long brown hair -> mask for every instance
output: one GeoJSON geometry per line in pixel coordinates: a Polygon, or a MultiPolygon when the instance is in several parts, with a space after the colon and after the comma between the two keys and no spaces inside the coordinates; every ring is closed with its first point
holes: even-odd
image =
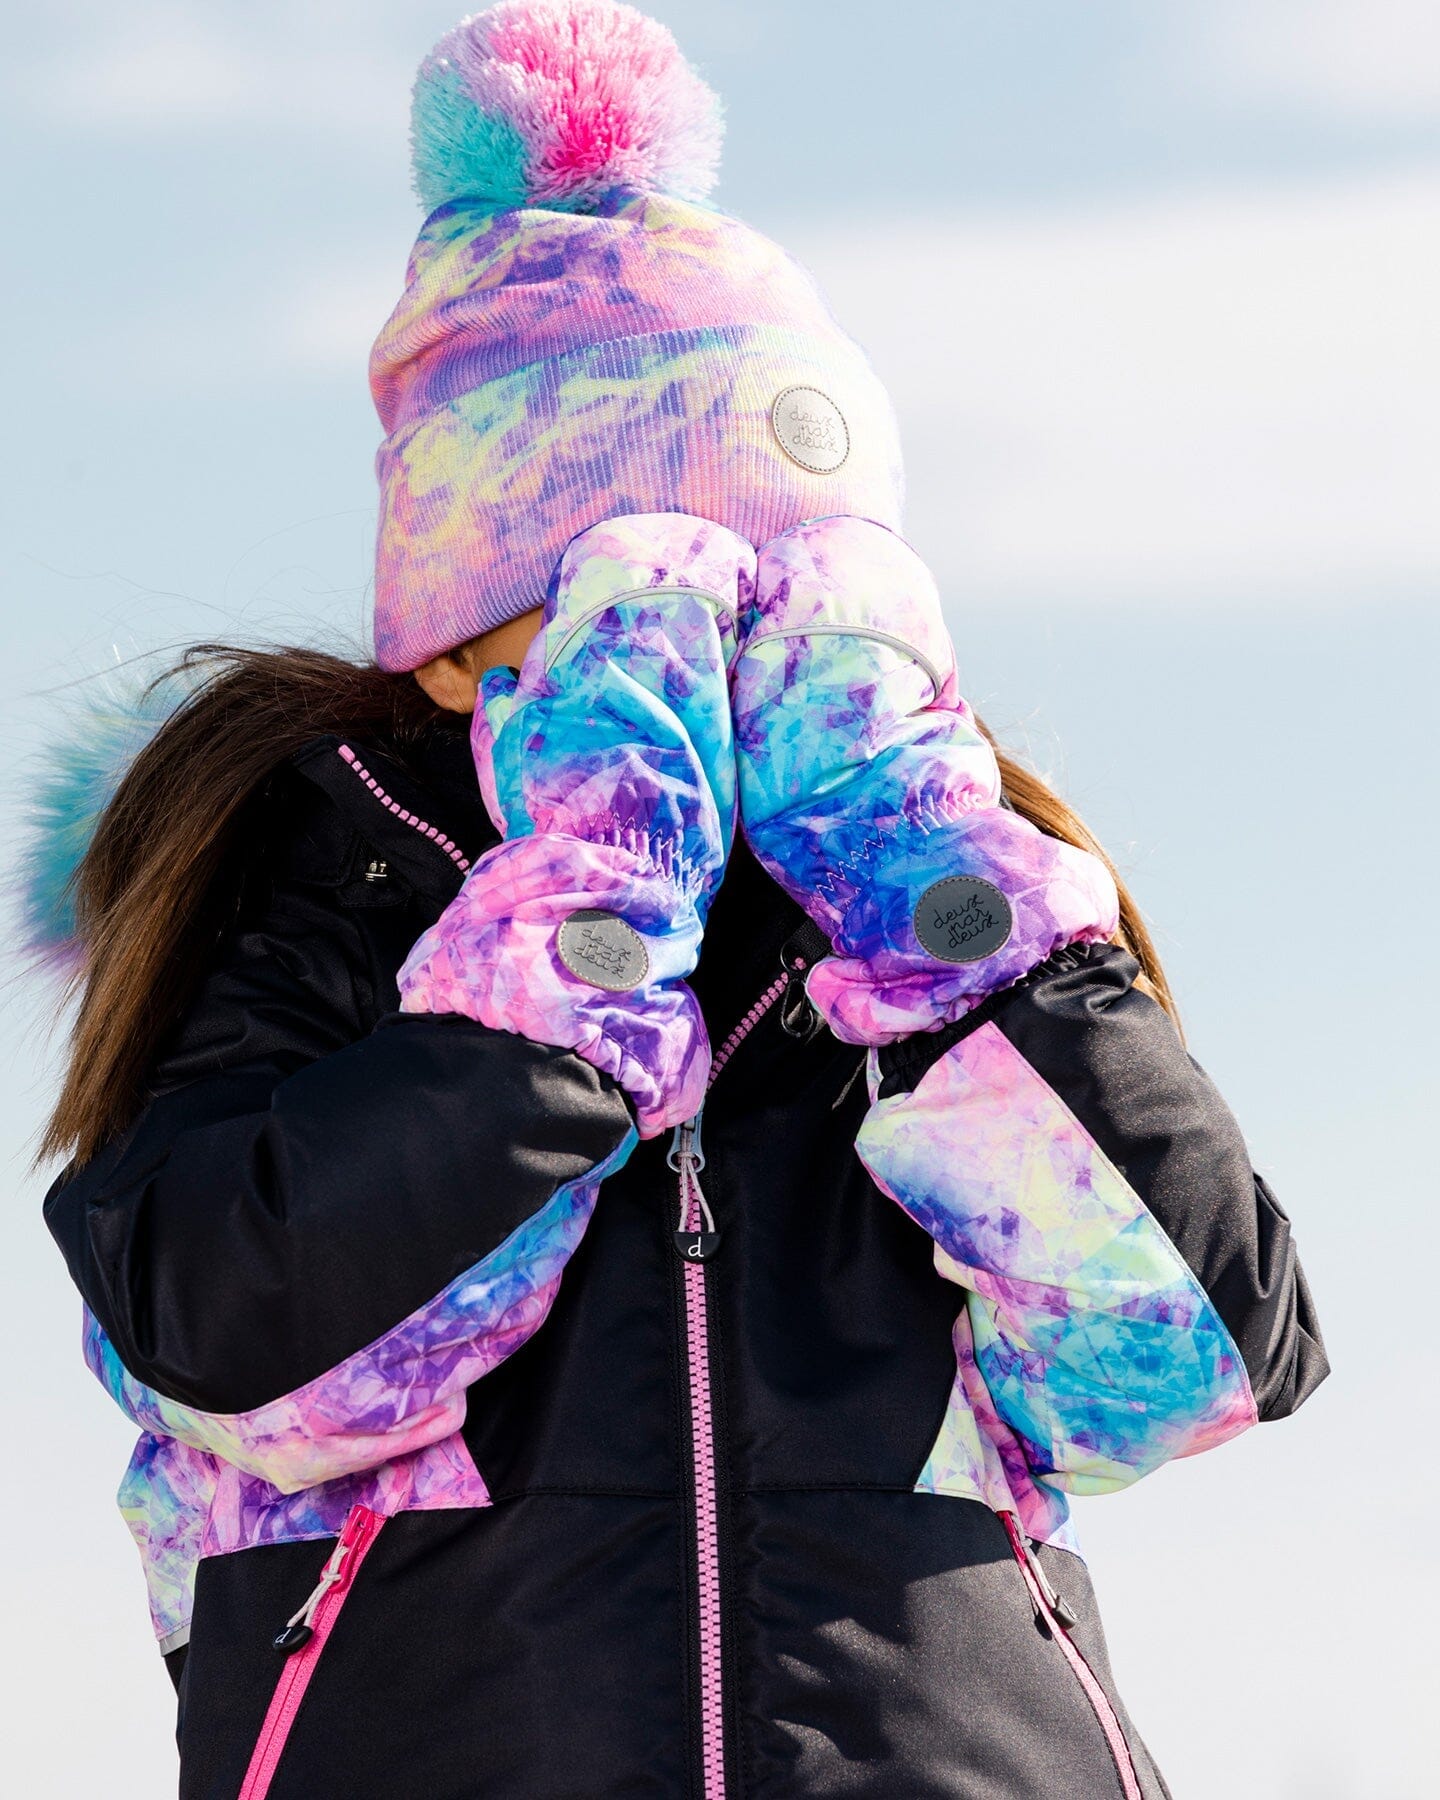
{"type": "MultiPolygon", "coordinates": [[[[179,1024],[210,954],[234,912],[241,875],[233,865],[245,812],[279,766],[316,736],[378,731],[404,744],[434,722],[437,710],[412,677],[308,649],[256,650],[203,644],[191,650],[179,667],[198,684],[135,759],[106,809],[74,877],[73,900],[85,960],[74,978],[79,997],[62,1089],[40,1145],[40,1158],[68,1154],[81,1163],[135,1118],[144,1103],[147,1074],[164,1039],[179,1024]]],[[[1112,862],[1079,817],[1042,778],[1005,750],[982,723],[980,728],[996,751],[1007,801],[1042,831],[1112,862]]],[[[1120,924],[1115,940],[1136,957],[1143,984],[1173,1017],[1174,1003],[1150,933],[1119,874],[1120,924]]]]}
{"type": "Polygon", "coordinates": [[[197,679],[192,692],[136,757],[103,814],[73,879],[74,914],[85,957],[74,979],[79,998],[62,1089],[40,1144],[40,1158],[69,1154],[82,1163],[138,1114],[157,1049],[182,1018],[209,955],[229,921],[239,890],[239,869],[227,870],[234,857],[244,813],[271,775],[308,742],[327,733],[385,732],[404,741],[435,718],[435,709],[412,678],[310,649],[259,650],[200,644],[189,651],[175,673],[197,679]]]}

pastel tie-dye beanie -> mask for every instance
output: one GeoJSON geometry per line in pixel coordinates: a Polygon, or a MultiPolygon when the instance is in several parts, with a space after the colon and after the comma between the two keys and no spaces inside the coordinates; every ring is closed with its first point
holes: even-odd
{"type": "Polygon", "coordinates": [[[890,401],[860,350],[839,330],[810,276],[767,238],[704,204],[715,177],[721,134],[720,105],[660,24],[613,0],[507,0],[450,31],[421,66],[414,91],[413,134],[415,186],[429,213],[410,260],[404,294],[373,348],[370,385],[387,436],[379,452],[380,514],[375,597],[375,653],[387,670],[408,670],[543,602],[549,577],[569,539],[600,520],[629,513],[678,510],[712,520],[758,545],[812,516],[852,512],[898,527],[902,474],[890,401]]]}

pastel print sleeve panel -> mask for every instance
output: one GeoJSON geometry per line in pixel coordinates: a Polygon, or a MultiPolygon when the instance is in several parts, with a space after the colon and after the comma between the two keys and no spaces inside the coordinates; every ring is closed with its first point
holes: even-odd
{"type": "Polygon", "coordinates": [[[87,1313],[85,1351],[92,1371],[131,1419],[150,1435],[174,1438],[290,1494],[411,1455],[453,1435],[464,1421],[466,1390],[526,1341],[549,1312],[564,1268],[586,1229],[602,1179],[625,1160],[636,1139],[632,1127],[611,1157],[555,1191],[486,1255],[398,1323],[312,1380],[270,1402],[224,1415],[178,1402],[133,1376],[94,1317],[87,1313]]]}
{"type": "Polygon", "coordinates": [[[1324,1353],[1282,1216],[1255,1182],[1238,1128],[1158,1007],[1134,989],[1135,962],[1111,946],[1066,952],[957,1026],[882,1052],[875,1060],[876,1099],[857,1146],[876,1179],[935,1239],[937,1268],[967,1290],[967,1339],[1003,1432],[1020,1445],[1030,1476],[1070,1493],[1097,1493],[1125,1485],[1171,1458],[1210,1448],[1276,1411],[1290,1410],[1325,1375],[1324,1353]]]}
{"type": "Polygon", "coordinates": [[[332,906],[280,884],[270,902],[239,929],[192,1011],[204,1034],[187,1038],[156,1078],[161,1092],[131,1130],[51,1190],[45,1212],[88,1307],[87,1357],[111,1393],[145,1430],[189,1443],[290,1491],[386,1460],[447,1436],[463,1416],[465,1387],[529,1337],[543,1320],[606,1172],[624,1160],[636,1139],[628,1103],[614,1082],[575,1056],[455,1017],[395,1017],[365,1036],[353,990],[359,977],[332,906]]]}
{"type": "MultiPolygon", "coordinates": [[[[1186,1052],[1170,1019],[1134,982],[1138,971],[1133,958],[1113,945],[1077,953],[1011,995],[998,996],[992,1015],[999,1030],[1071,1111],[1136,1191],[1198,1279],[1241,1352],[1262,1421],[1294,1412],[1329,1372],[1322,1339],[1287,1217],[1254,1169],[1240,1126],[1210,1079],[1186,1052]]],[[[916,1040],[908,1054],[932,1055],[916,1040]]]]}

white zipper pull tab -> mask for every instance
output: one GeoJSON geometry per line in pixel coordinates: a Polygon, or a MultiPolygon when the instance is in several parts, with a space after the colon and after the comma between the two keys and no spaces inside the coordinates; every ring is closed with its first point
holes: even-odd
{"type": "Polygon", "coordinates": [[[322,1570],[318,1582],[306,1600],[272,1641],[273,1647],[288,1656],[302,1649],[313,1638],[316,1613],[327,1594],[345,1577],[345,1560],[361,1535],[365,1512],[357,1507],[351,1514],[322,1570]]]}
{"type": "Polygon", "coordinates": [[[1079,1622],[1078,1616],[1051,1583],[1029,1539],[1022,1534],[1021,1540],[1028,1564],[1052,1614],[1058,1623],[1068,1631],[1079,1622]]]}

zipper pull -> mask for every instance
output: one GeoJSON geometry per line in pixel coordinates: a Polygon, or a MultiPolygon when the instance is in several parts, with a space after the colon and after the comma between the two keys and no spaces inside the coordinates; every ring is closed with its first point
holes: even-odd
{"type": "Polygon", "coordinates": [[[307,1599],[272,1641],[273,1647],[288,1656],[302,1650],[314,1636],[314,1622],[319,1606],[331,1589],[343,1579],[345,1558],[354,1547],[364,1515],[358,1508],[347,1520],[330,1556],[323,1567],[319,1580],[307,1599]]]}
{"type": "Polygon", "coordinates": [[[781,947],[780,960],[787,983],[779,1014],[782,1028],[789,1036],[808,1043],[824,1026],[824,1022],[809,1000],[805,985],[809,971],[816,963],[833,952],[830,941],[819,927],[807,918],[781,947]]]}
{"type": "Polygon", "coordinates": [[[1028,1564],[1051,1612],[1058,1623],[1068,1631],[1079,1622],[1078,1616],[1051,1583],[1030,1541],[1022,1535],[1022,1543],[1028,1564]]]}
{"type": "Polygon", "coordinates": [[[679,1220],[672,1237],[677,1254],[686,1262],[705,1261],[718,1249],[720,1238],[709,1206],[697,1177],[706,1164],[701,1137],[703,1105],[693,1118],[676,1126],[667,1158],[668,1165],[679,1176],[679,1220]],[[700,1229],[695,1229],[691,1223],[692,1207],[698,1214],[700,1229]]]}
{"type": "Polygon", "coordinates": [[[701,1134],[704,1107],[689,1120],[674,1127],[670,1149],[667,1156],[667,1164],[672,1171],[681,1172],[687,1157],[696,1172],[704,1169],[706,1161],[703,1151],[701,1134]]]}
{"type": "Polygon", "coordinates": [[[1013,1553],[1028,1578],[1026,1585],[1037,1622],[1051,1635],[1056,1624],[1068,1633],[1079,1621],[1078,1615],[1051,1584],[1030,1540],[1013,1512],[1002,1510],[997,1515],[1010,1541],[1013,1553]]]}
{"type": "Polygon", "coordinates": [[[343,1538],[336,1543],[334,1550],[324,1566],[319,1581],[305,1602],[273,1640],[273,1647],[288,1655],[297,1652],[309,1642],[313,1635],[313,1622],[320,1603],[333,1586],[341,1579],[344,1559],[351,1547],[343,1538]]]}
{"type": "Polygon", "coordinates": [[[786,985],[780,1008],[780,1023],[787,1036],[806,1043],[814,1037],[822,1024],[820,1016],[809,999],[805,984],[806,975],[811,964],[807,957],[787,944],[781,954],[782,967],[786,978],[786,985]]]}

